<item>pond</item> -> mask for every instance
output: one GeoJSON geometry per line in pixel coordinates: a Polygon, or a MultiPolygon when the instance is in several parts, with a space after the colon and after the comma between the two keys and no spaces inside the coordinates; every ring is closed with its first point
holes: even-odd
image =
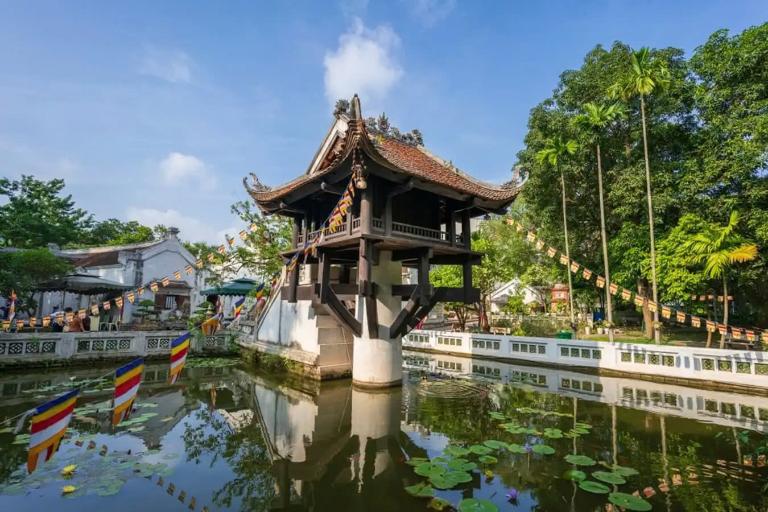
{"type": "MultiPolygon", "coordinates": [[[[148,364],[135,411],[128,422],[113,430],[108,409],[111,387],[109,381],[81,396],[67,436],[54,458],[29,476],[26,470],[27,438],[0,429],[0,510],[30,510],[85,511],[183,510],[400,511],[449,510],[582,511],[653,510],[666,511],[766,511],[768,398],[470,359],[413,353],[405,355],[407,374],[403,388],[374,392],[353,389],[348,381],[321,384],[246,368],[236,359],[193,359],[176,385],[167,385],[167,364],[148,364]]],[[[104,373],[103,368],[3,375],[0,379],[0,418],[12,417],[70,386],[70,376],[89,379],[104,373]]]]}

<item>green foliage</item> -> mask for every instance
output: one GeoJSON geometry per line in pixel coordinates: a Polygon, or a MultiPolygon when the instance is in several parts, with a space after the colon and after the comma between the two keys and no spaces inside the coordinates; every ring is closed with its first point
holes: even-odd
{"type": "Polygon", "coordinates": [[[291,222],[287,218],[280,216],[265,216],[252,206],[252,202],[242,201],[232,205],[231,211],[241,219],[246,226],[252,226],[256,229],[249,230],[243,246],[238,246],[228,259],[227,264],[235,273],[242,269],[248,270],[251,274],[259,277],[266,281],[270,280],[275,274],[279,273],[284,263],[281,254],[290,248],[292,233],[291,222]]]}
{"type": "Polygon", "coordinates": [[[87,237],[87,245],[92,245],[96,246],[105,245],[124,245],[151,241],[156,239],[153,229],[142,225],[135,221],[123,222],[115,218],[111,218],[106,220],[97,222],[94,224],[87,237]]]}
{"type": "Polygon", "coordinates": [[[0,293],[5,296],[9,295],[11,290],[15,291],[18,297],[17,309],[33,310],[36,306],[32,296],[35,284],[64,275],[71,270],[70,264],[54,255],[47,249],[31,249],[11,252],[0,252],[0,293]]]}

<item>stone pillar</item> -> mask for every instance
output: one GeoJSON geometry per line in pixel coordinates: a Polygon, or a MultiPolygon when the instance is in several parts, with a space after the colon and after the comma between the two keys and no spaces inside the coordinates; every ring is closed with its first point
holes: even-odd
{"type": "Polygon", "coordinates": [[[391,261],[391,251],[380,251],[377,264],[372,266],[370,281],[376,285],[376,303],[379,328],[377,337],[372,338],[368,331],[364,297],[358,296],[356,304],[356,316],[363,326],[362,335],[354,338],[353,363],[352,375],[354,384],[360,387],[378,388],[401,385],[402,373],[402,346],[400,336],[392,340],[389,336],[389,327],[402,308],[402,297],[392,295],[392,285],[401,283],[401,263],[391,261]]]}
{"type": "Polygon", "coordinates": [[[394,466],[396,462],[392,458],[390,451],[390,440],[397,440],[400,430],[400,413],[402,397],[402,390],[398,388],[372,391],[352,388],[352,400],[351,435],[358,437],[359,447],[356,467],[352,468],[353,473],[357,474],[360,479],[370,480],[383,473],[389,468],[394,466]]]}

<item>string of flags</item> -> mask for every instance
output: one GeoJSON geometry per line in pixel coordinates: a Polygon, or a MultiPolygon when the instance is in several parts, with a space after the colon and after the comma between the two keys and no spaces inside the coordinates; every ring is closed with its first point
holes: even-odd
{"type": "Polygon", "coordinates": [[[319,230],[319,234],[310,241],[309,238],[310,233],[306,232],[302,249],[295,252],[286,265],[288,272],[292,272],[298,264],[300,256],[304,262],[309,255],[317,256],[317,246],[324,240],[325,236],[332,234],[338,231],[344,222],[349,209],[353,204],[356,189],[354,183],[355,176],[353,175],[338,202],[321,226],[319,230]]]}
{"type": "MultiPolygon", "coordinates": [[[[172,283],[170,276],[166,276],[160,279],[154,279],[148,283],[126,292],[115,298],[104,301],[100,304],[93,304],[87,308],[82,308],[75,312],[65,312],[61,311],[40,317],[31,316],[27,319],[14,319],[16,295],[11,291],[9,313],[8,318],[0,323],[0,330],[7,331],[14,325],[18,331],[26,327],[49,327],[52,322],[71,322],[76,315],[81,319],[85,319],[89,312],[94,316],[99,315],[101,311],[110,311],[113,305],[122,311],[126,300],[132,305],[141,298],[147,288],[156,294],[163,287],[169,287],[172,283]]],[[[170,273],[177,281],[183,279],[182,271],[189,276],[206,266],[203,258],[198,258],[194,265],[188,264],[182,269],[178,269],[170,273]]],[[[226,244],[222,244],[216,248],[216,253],[224,255],[235,250],[236,238],[225,235],[226,244]]],[[[246,241],[249,233],[257,229],[257,224],[252,223],[247,230],[239,231],[239,240],[246,241]]],[[[212,263],[216,261],[214,252],[208,254],[208,261],[212,263]]]]}
{"type": "MultiPolygon", "coordinates": [[[[610,283],[609,290],[611,295],[620,295],[622,299],[628,302],[632,301],[636,306],[641,307],[647,306],[652,313],[659,310],[662,318],[682,324],[690,323],[692,327],[699,328],[703,327],[710,332],[718,332],[724,335],[730,332],[735,339],[744,340],[754,342],[761,339],[764,343],[768,343],[768,330],[750,329],[725,325],[721,323],[706,319],[664,305],[660,305],[635,291],[620,287],[614,283],[610,283]]],[[[605,288],[606,278],[596,273],[560,252],[559,261],[563,266],[567,266],[572,273],[581,275],[586,281],[590,281],[594,278],[595,285],[601,289],[605,288]]],[[[520,233],[525,233],[525,239],[550,258],[555,258],[559,251],[539,238],[534,231],[528,229],[515,219],[507,219],[507,223],[512,226],[520,233]]],[[[693,301],[723,301],[723,296],[705,295],[691,295],[693,301]]],[[[728,296],[728,301],[732,300],[733,296],[728,296]]]]}

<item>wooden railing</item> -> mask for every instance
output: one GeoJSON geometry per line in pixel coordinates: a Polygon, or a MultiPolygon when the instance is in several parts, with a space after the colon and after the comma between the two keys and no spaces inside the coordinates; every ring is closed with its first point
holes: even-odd
{"type": "MultiPolygon", "coordinates": [[[[392,222],[391,231],[394,234],[405,235],[410,237],[442,242],[446,243],[450,243],[450,234],[440,230],[398,222],[392,222]]],[[[333,239],[345,236],[350,232],[348,222],[333,228],[326,228],[323,230],[310,231],[306,236],[310,242],[316,239],[322,232],[325,239],[333,239]]],[[[373,230],[382,233],[386,231],[385,220],[380,218],[371,218],[371,226],[373,230]]],[[[359,232],[361,228],[361,221],[360,217],[353,217],[351,221],[351,233],[359,232]]],[[[465,244],[463,235],[455,235],[455,244],[461,246],[465,244]]],[[[299,234],[297,239],[298,247],[304,246],[304,234],[299,234]]]]}
{"type": "Polygon", "coordinates": [[[400,233],[415,237],[446,242],[449,241],[447,233],[439,230],[397,222],[392,222],[392,231],[396,233],[400,233]]]}

